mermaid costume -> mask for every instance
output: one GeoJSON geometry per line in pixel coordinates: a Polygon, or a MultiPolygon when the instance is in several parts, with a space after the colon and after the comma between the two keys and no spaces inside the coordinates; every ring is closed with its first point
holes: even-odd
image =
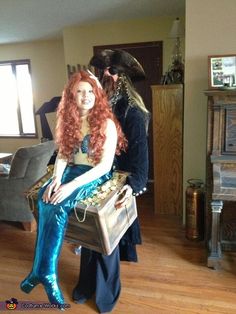
{"type": "MultiPolygon", "coordinates": [[[[55,205],[43,202],[42,196],[48,185],[52,179],[49,180],[40,190],[38,194],[38,224],[34,260],[31,272],[29,274],[21,283],[21,289],[26,293],[30,293],[35,286],[40,283],[44,286],[48,299],[51,304],[55,304],[58,308],[62,309],[65,303],[62,291],[61,291],[58,280],[58,262],[65,234],[69,216],[78,202],[86,198],[94,192],[97,188],[100,185],[111,178],[112,173],[111,171],[95,180],[78,188],[68,197],[60,203],[55,205]]],[[[61,184],[67,183],[91,169],[92,166],[79,164],[66,167],[62,177],[61,184]]]]}

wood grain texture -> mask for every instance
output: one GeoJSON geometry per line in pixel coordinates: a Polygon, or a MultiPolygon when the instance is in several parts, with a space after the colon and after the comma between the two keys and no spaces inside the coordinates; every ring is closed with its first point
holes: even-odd
{"type": "MultiPolygon", "coordinates": [[[[226,238],[226,236],[236,232],[236,230],[232,231],[235,225],[236,216],[235,213],[236,189],[236,90],[208,90],[204,92],[207,98],[208,121],[206,171],[206,206],[205,210],[206,224],[206,242],[208,242],[211,237],[216,244],[216,237],[220,242],[222,239],[228,250],[232,243],[232,251],[235,247],[235,242],[230,238],[226,238]],[[218,224],[216,224],[213,220],[214,215],[210,214],[212,210],[211,205],[211,200],[223,200],[223,209],[224,215],[221,215],[221,219],[217,218],[218,224]],[[225,211],[226,207],[230,210],[225,211]]],[[[220,257],[220,252],[218,254],[220,257]]]]}
{"type": "MultiPolygon", "coordinates": [[[[139,216],[142,228],[143,244],[138,246],[139,262],[135,263],[121,262],[121,273],[122,289],[119,301],[112,313],[117,314],[212,314],[236,314],[236,254],[231,252],[225,253],[220,271],[215,271],[206,267],[206,250],[203,242],[191,242],[185,238],[185,231],[178,217],[171,215],[154,215],[153,210],[153,199],[147,194],[138,198],[139,216]]],[[[0,222],[0,298],[1,302],[14,297],[21,301],[48,301],[42,285],[37,286],[29,295],[22,292],[19,288],[19,284],[31,269],[34,250],[35,233],[26,232],[22,230],[21,224],[6,223],[0,222]]],[[[75,305],[71,299],[72,290],[77,281],[80,264],[80,256],[74,254],[72,245],[65,242],[63,248],[59,263],[59,273],[60,283],[66,300],[71,306],[67,313],[80,314],[90,314],[97,313],[93,299],[82,305],[75,305]]],[[[24,311],[24,313],[35,314],[35,311],[24,311]]]]}
{"type": "MultiPolygon", "coordinates": [[[[78,222],[77,218],[73,212],[71,215],[68,222],[68,226],[65,238],[70,242],[77,244],[106,255],[111,254],[128,228],[134,221],[137,217],[137,211],[136,200],[134,196],[131,197],[129,203],[124,207],[118,210],[114,207],[115,201],[119,198],[116,190],[109,195],[104,203],[103,207],[89,206],[86,212],[86,217],[84,222],[78,222]]],[[[84,208],[77,206],[77,215],[84,216],[84,208]]]]}
{"type": "Polygon", "coordinates": [[[162,213],[169,214],[182,215],[182,177],[183,168],[182,164],[183,156],[183,85],[179,84],[175,85],[160,85],[152,86],[153,104],[153,140],[154,162],[154,180],[155,202],[155,213],[164,214],[162,213]]]}

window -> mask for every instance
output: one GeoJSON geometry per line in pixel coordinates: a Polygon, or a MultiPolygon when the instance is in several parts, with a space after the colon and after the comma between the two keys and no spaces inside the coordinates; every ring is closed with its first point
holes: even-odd
{"type": "Polygon", "coordinates": [[[24,137],[30,136],[31,137],[36,135],[32,88],[30,70],[30,60],[19,60],[17,61],[10,61],[0,62],[0,136],[8,136],[13,137],[17,136],[24,137]]]}

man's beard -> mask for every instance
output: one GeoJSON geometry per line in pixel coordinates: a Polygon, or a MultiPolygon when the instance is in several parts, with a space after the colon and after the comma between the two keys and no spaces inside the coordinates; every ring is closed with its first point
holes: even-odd
{"type": "Polygon", "coordinates": [[[111,76],[104,75],[101,81],[101,83],[106,94],[109,100],[110,99],[113,97],[113,96],[115,92],[116,88],[116,83],[111,76]]]}

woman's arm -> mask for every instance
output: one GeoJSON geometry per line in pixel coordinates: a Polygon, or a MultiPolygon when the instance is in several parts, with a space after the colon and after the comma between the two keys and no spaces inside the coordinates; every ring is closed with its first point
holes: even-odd
{"type": "Polygon", "coordinates": [[[44,202],[48,203],[53,193],[57,191],[61,185],[61,179],[64,171],[67,165],[67,161],[63,159],[58,157],[59,156],[58,154],[55,162],[53,174],[51,183],[49,184],[44,193],[42,197],[44,202]]]}
{"type": "Polygon", "coordinates": [[[51,203],[54,204],[60,203],[62,201],[67,197],[76,189],[80,187],[85,184],[97,179],[111,170],[113,162],[116,149],[117,141],[117,132],[115,124],[112,120],[108,119],[106,129],[105,131],[106,139],[104,144],[102,157],[100,162],[92,168],[83,174],[79,176],[70,182],[66,184],[60,186],[58,190],[54,193],[50,200],[51,203]]]}
{"type": "Polygon", "coordinates": [[[56,178],[61,181],[62,176],[65,169],[67,165],[67,160],[63,159],[58,157],[58,154],[55,162],[53,174],[53,178],[56,178]]]}

